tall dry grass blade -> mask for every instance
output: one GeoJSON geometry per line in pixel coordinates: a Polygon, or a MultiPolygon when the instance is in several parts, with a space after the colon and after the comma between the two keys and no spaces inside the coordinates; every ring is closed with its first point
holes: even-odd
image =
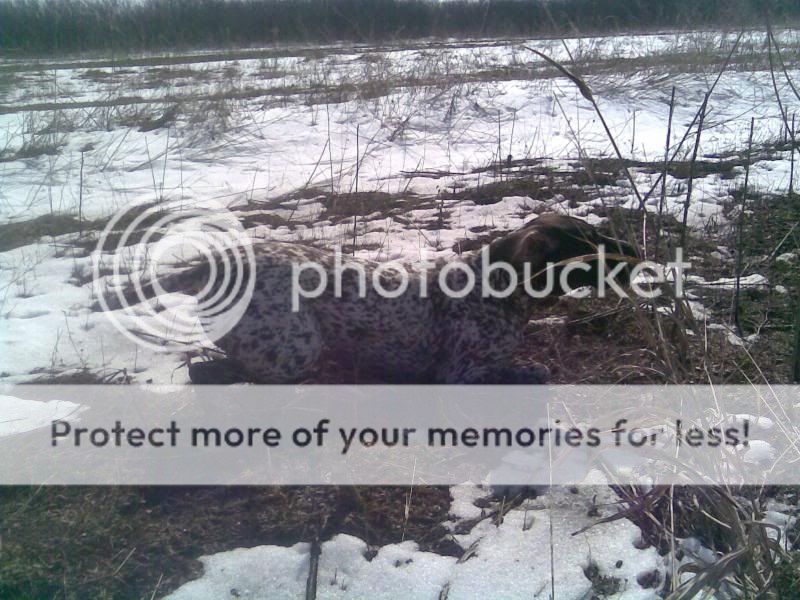
{"type": "Polygon", "coordinates": [[[549,64],[554,67],[573,82],[578,88],[582,96],[587,100],[594,103],[594,98],[591,90],[587,84],[579,77],[555,60],[538,50],[525,46],[526,49],[538,55],[549,64]]]}
{"type": "Polygon", "coordinates": [[[771,44],[775,48],[775,52],[785,78],[790,88],[800,102],[800,93],[789,75],[787,68],[781,54],[779,45],[775,39],[771,24],[768,19],[766,24],[767,28],[767,31],[771,44]]]}
{"type": "Polygon", "coordinates": [[[790,175],[788,191],[790,201],[794,193],[794,183],[795,161],[796,137],[796,114],[792,114],[792,122],[790,136],[790,175]]]}
{"type": "Polygon", "coordinates": [[[80,155],[80,163],[79,186],[79,205],[78,209],[79,227],[79,237],[83,237],[83,215],[82,211],[83,207],[83,192],[84,188],[83,184],[84,176],[84,156],[85,152],[81,150],[80,155]]]}
{"type": "Polygon", "coordinates": [[[800,301],[798,304],[796,311],[794,327],[794,345],[793,358],[792,381],[795,383],[800,383],[800,301]]]}
{"type": "Polygon", "coordinates": [[[645,211],[645,201],[641,195],[621,152],[615,138],[608,125],[597,103],[591,90],[586,82],[559,63],[541,52],[527,46],[523,46],[528,50],[543,58],[548,64],[552,65],[575,84],[583,97],[591,103],[596,114],[601,123],[618,159],[621,163],[621,167],[626,176],[639,203],[639,208],[645,211]]]}
{"type": "Polygon", "coordinates": [[[773,60],[773,52],[772,37],[768,35],[767,37],[768,49],[768,55],[770,70],[770,75],[773,89],[784,125],[784,129],[785,135],[789,130],[788,114],[781,98],[775,74],[775,70],[773,60]]]}
{"type": "MultiPolygon", "coordinates": [[[[305,183],[300,189],[300,191],[306,190],[309,188],[323,158],[326,149],[328,149],[330,140],[328,139],[324,145],[312,171],[305,183]]],[[[298,198],[287,219],[290,223],[296,211],[297,211],[302,200],[302,194],[298,194],[298,198]]]]}
{"type": "MultiPolygon", "coordinates": [[[[326,110],[327,132],[327,146],[329,155],[330,173],[330,187],[332,200],[335,204],[334,175],[334,162],[332,156],[332,152],[330,110],[327,100],[325,104],[326,110]]],[[[325,84],[327,88],[327,80],[325,84]]]]}
{"type": "MultiPolygon", "coordinates": [[[[741,39],[744,34],[744,30],[739,34],[726,58],[717,74],[716,78],[708,90],[707,94],[711,96],[739,46],[741,39]]],[[[689,125],[686,129],[683,136],[674,149],[669,162],[675,160],[689,136],[700,115],[700,109],[698,109],[689,125]]],[[[661,182],[663,173],[661,174],[652,185],[650,189],[644,196],[645,202],[650,197],[661,182]]]]}
{"type": "Polygon", "coordinates": [[[693,187],[694,173],[694,169],[699,149],[702,131],[705,118],[710,93],[707,92],[701,105],[699,113],[699,117],[693,152],[690,160],[687,187],[686,199],[684,205],[680,243],[681,247],[685,248],[688,224],[688,213],[690,206],[693,187]]]}
{"type": "Polygon", "coordinates": [[[740,300],[743,253],[743,240],[744,220],[749,183],[750,165],[752,153],[752,147],[754,127],[754,118],[751,117],[750,129],[748,141],[747,158],[744,186],[742,192],[742,198],[739,217],[737,227],[737,254],[736,263],[735,286],[732,311],[733,322],[737,331],[737,335],[742,336],[742,330],[739,317],[740,309],[740,300]]]}
{"type": "Polygon", "coordinates": [[[309,570],[306,583],[305,600],[315,600],[317,596],[318,576],[319,559],[321,555],[321,545],[319,539],[315,538],[312,542],[309,551],[309,570]]]}
{"type": "Polygon", "coordinates": [[[675,99],[675,93],[676,89],[673,84],[671,92],[667,131],[665,143],[664,162],[662,174],[661,193],[656,220],[655,245],[653,256],[657,262],[659,258],[659,249],[661,237],[663,210],[666,202],[666,178],[669,166],[669,151],[674,113],[675,99]]]}
{"type": "MultiPolygon", "coordinates": [[[[548,532],[550,567],[550,578],[551,598],[556,599],[555,586],[555,552],[553,516],[554,516],[554,501],[551,493],[549,497],[548,508],[549,532],[548,532]]],[[[548,444],[548,451],[549,481],[550,487],[552,490],[553,478],[553,467],[552,444],[548,444]]],[[[548,403],[547,412],[548,423],[551,419],[550,410],[550,406],[548,403]]]]}
{"type": "MultiPolygon", "coordinates": [[[[356,131],[356,160],[355,183],[355,193],[358,194],[359,167],[360,161],[360,136],[359,134],[360,124],[357,124],[356,131]]],[[[353,243],[352,254],[354,257],[356,253],[357,235],[358,214],[353,214],[353,243]]]]}
{"type": "MultiPolygon", "coordinates": [[[[694,325],[691,314],[682,299],[672,295],[675,305],[675,311],[671,318],[669,334],[662,325],[660,314],[654,304],[650,314],[635,301],[631,303],[635,318],[640,327],[648,347],[657,349],[657,354],[670,381],[677,383],[684,382],[687,370],[678,358],[689,355],[684,350],[688,345],[684,324],[694,330],[694,325]]],[[[646,211],[641,197],[629,171],[625,166],[619,150],[598,106],[591,98],[594,109],[604,126],[608,137],[615,148],[634,191],[640,200],[643,216],[646,224],[646,211]]],[[[554,97],[576,142],[582,163],[595,187],[599,191],[589,161],[585,159],[578,139],[557,96],[554,97]]],[[[571,79],[578,77],[548,57],[541,55],[551,64],[555,63],[561,72],[571,79]]],[[[612,227],[615,237],[619,237],[612,220],[612,227]]]]}

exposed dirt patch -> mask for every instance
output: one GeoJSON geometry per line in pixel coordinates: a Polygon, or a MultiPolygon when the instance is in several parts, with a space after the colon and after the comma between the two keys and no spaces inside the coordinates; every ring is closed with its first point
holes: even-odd
{"type": "Polygon", "coordinates": [[[0,225],[0,252],[2,252],[33,243],[45,236],[56,236],[90,230],[98,226],[93,222],[82,221],[71,215],[54,213],[45,215],[26,221],[0,225]]]}
{"type": "Polygon", "coordinates": [[[401,216],[414,209],[432,207],[434,202],[432,199],[420,197],[412,194],[392,194],[376,191],[356,192],[339,194],[323,193],[321,200],[323,208],[320,218],[335,222],[349,218],[365,216],[378,213],[382,216],[401,216]]]}
{"type": "MultiPolygon", "coordinates": [[[[722,155],[710,155],[703,159],[699,159],[693,162],[686,160],[675,160],[668,162],[667,173],[675,179],[687,179],[691,176],[695,178],[703,178],[713,174],[718,174],[721,179],[733,179],[742,172],[747,165],[761,161],[773,159],[776,151],[786,151],[790,149],[789,144],[783,146],[769,145],[754,150],[749,162],[741,153],[730,153],[722,155]]],[[[623,177],[622,167],[632,168],[647,174],[661,174],[664,170],[663,160],[659,161],[639,161],[627,159],[623,161],[615,158],[589,159],[585,166],[596,173],[616,173],[619,177],[623,177]]],[[[572,165],[576,167],[583,166],[579,163],[572,165]]]]}
{"type": "Polygon", "coordinates": [[[101,83],[117,79],[123,73],[119,73],[112,70],[105,70],[93,68],[91,69],[86,69],[79,77],[86,80],[98,83],[101,83]]]}
{"type": "Polygon", "coordinates": [[[326,196],[323,202],[324,207],[323,214],[324,218],[363,216],[377,212],[384,213],[398,206],[401,199],[384,192],[356,192],[326,196]]]}
{"type": "Polygon", "coordinates": [[[35,140],[25,144],[15,152],[12,153],[8,152],[0,153],[0,163],[18,161],[16,160],[34,159],[43,156],[53,156],[59,153],[63,144],[58,142],[35,140]]]}
{"type": "Polygon", "coordinates": [[[278,215],[266,212],[254,214],[254,213],[245,214],[241,219],[242,226],[247,229],[260,225],[267,226],[271,228],[286,227],[291,229],[295,226],[290,221],[278,215]]]}
{"type": "Polygon", "coordinates": [[[445,199],[471,200],[480,205],[494,204],[509,196],[527,196],[535,200],[550,200],[559,195],[569,199],[572,208],[593,197],[595,192],[595,186],[600,187],[617,185],[619,180],[623,178],[621,172],[614,170],[609,171],[599,170],[609,165],[600,165],[591,173],[586,172],[579,163],[574,170],[564,171],[540,167],[524,168],[513,170],[504,170],[507,178],[458,191],[442,193],[445,199]]]}
{"type": "Polygon", "coordinates": [[[128,384],[132,382],[132,378],[128,373],[126,369],[105,369],[98,371],[85,368],[64,372],[53,372],[47,369],[41,369],[33,371],[30,373],[38,376],[32,383],[39,385],[84,385],[107,384],[128,384]]]}
{"type": "Polygon", "coordinates": [[[416,540],[423,549],[460,556],[458,548],[440,524],[447,519],[451,498],[447,487],[414,487],[407,520],[403,514],[410,489],[391,487],[292,487],[87,487],[0,488],[0,523],[2,527],[3,551],[0,555],[0,598],[142,598],[159,597],[203,572],[197,557],[239,547],[250,547],[267,544],[291,545],[300,541],[326,540],[338,533],[349,533],[377,546],[404,540],[416,540]]]}

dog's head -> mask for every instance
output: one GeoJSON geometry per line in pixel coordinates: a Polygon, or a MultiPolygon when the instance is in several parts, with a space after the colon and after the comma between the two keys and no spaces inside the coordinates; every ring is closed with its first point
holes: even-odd
{"type": "Polygon", "coordinates": [[[553,294],[562,294],[583,286],[597,286],[598,276],[604,277],[606,272],[614,269],[620,262],[625,263],[616,280],[627,283],[632,258],[637,256],[637,249],[627,242],[603,235],[594,227],[577,218],[554,214],[541,215],[516,231],[493,242],[489,248],[490,262],[507,262],[520,274],[524,274],[527,263],[528,272],[533,276],[532,287],[538,291],[546,286],[548,268],[552,269],[551,279],[555,284],[553,294]],[[561,287],[561,273],[567,265],[576,261],[584,263],[589,267],[570,268],[567,277],[568,290],[561,287]],[[605,256],[605,267],[598,261],[597,254],[602,246],[605,256]]]}

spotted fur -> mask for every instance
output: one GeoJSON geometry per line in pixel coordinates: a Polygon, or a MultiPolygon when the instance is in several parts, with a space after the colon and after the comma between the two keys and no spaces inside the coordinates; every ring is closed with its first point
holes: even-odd
{"type": "MultiPolygon", "coordinates": [[[[317,262],[330,272],[334,265],[332,253],[299,244],[268,242],[257,249],[255,293],[241,321],[216,343],[229,357],[224,361],[196,362],[190,366],[190,377],[194,383],[227,383],[240,380],[274,384],[298,382],[314,377],[323,359],[330,356],[339,364],[371,375],[372,380],[391,382],[442,383],[543,383],[549,375],[543,365],[514,366],[515,355],[536,302],[520,286],[507,298],[482,298],[480,285],[462,299],[449,297],[439,287],[438,276],[445,263],[439,263],[421,279],[420,270],[406,264],[410,277],[407,293],[393,299],[380,296],[370,282],[377,263],[361,260],[367,271],[366,297],[359,297],[358,281],[352,269],[343,271],[341,297],[336,296],[332,275],[320,298],[301,299],[298,312],[291,311],[292,263],[317,262]],[[421,286],[426,285],[427,297],[422,297],[421,286]]],[[[520,229],[496,240],[489,247],[490,262],[505,261],[522,274],[525,263],[530,263],[530,273],[538,273],[545,265],[595,253],[597,244],[605,244],[607,252],[635,256],[635,249],[626,243],[600,235],[595,228],[580,220],[558,215],[543,215],[520,229]]],[[[573,272],[569,280],[570,288],[595,282],[598,268],[594,264],[591,273],[573,272]]],[[[480,283],[482,263],[479,251],[458,258],[472,269],[480,283]]],[[[447,276],[451,289],[460,289],[466,280],[461,270],[451,270],[447,276]]],[[[309,291],[319,282],[317,273],[304,271],[300,283],[309,291]]],[[[397,283],[388,271],[382,280],[385,289],[392,289],[397,283]]],[[[493,273],[493,280],[501,290],[504,273],[493,273]]],[[[544,273],[532,280],[535,288],[543,284],[544,273]]],[[[184,276],[177,287],[185,289],[191,277],[184,276]]],[[[358,260],[345,257],[343,263],[358,260]]]]}

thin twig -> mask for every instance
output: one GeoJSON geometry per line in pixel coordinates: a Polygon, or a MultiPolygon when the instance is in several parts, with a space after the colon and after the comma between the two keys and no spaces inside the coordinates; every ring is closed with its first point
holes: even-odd
{"type": "Polygon", "coordinates": [[[709,98],[709,93],[706,93],[702,104],[700,108],[700,113],[692,156],[689,165],[686,200],[685,201],[682,221],[681,240],[680,246],[685,248],[688,222],[688,213],[690,206],[693,187],[694,169],[699,149],[702,131],[706,113],[707,105],[709,98]]]}
{"type": "MultiPolygon", "coordinates": [[[[355,185],[355,193],[357,198],[358,191],[359,169],[360,158],[359,135],[359,124],[357,124],[356,133],[356,162],[355,185]]],[[[356,253],[357,233],[357,224],[358,214],[353,214],[353,236],[352,253],[354,257],[356,253]]]]}
{"type": "Polygon", "coordinates": [[[80,156],[80,165],[79,188],[79,237],[82,237],[83,233],[83,218],[82,214],[83,196],[83,184],[84,162],[84,151],[81,151],[80,156]]]}
{"type": "MultiPolygon", "coordinates": [[[[308,189],[314,177],[324,155],[326,149],[328,148],[330,140],[328,139],[323,147],[323,148],[313,169],[311,174],[307,180],[305,185],[300,189],[303,190],[308,189]]],[[[302,199],[302,195],[298,193],[297,201],[295,205],[292,209],[286,222],[291,222],[293,216],[297,210],[302,199]]]]}
{"type": "Polygon", "coordinates": [[[151,592],[150,600],[154,600],[163,579],[163,573],[161,573],[157,581],[152,593],[151,592]]]}
{"type": "Polygon", "coordinates": [[[793,365],[793,370],[792,379],[794,383],[800,383],[800,303],[799,301],[796,313],[794,326],[795,330],[794,348],[793,365]]]}
{"type": "MultiPolygon", "coordinates": [[[[745,31],[740,32],[715,79],[707,93],[710,97],[711,96],[732,58],[745,31]]],[[[676,158],[690,134],[700,115],[700,109],[698,109],[683,136],[676,146],[670,158],[670,163],[676,158]]],[[[646,202],[653,193],[661,181],[663,174],[658,177],[644,197],[646,202]]]]}
{"type": "Polygon", "coordinates": [[[750,131],[748,140],[747,161],[744,186],[742,193],[742,200],[738,222],[736,274],[735,287],[732,310],[734,323],[739,337],[742,337],[742,330],[739,317],[740,293],[740,282],[742,273],[743,239],[744,220],[748,188],[754,126],[754,118],[751,117],[750,131]]]}
{"type": "Polygon", "coordinates": [[[658,261],[659,253],[659,249],[662,225],[662,218],[664,206],[666,202],[666,178],[669,165],[669,150],[671,137],[674,112],[675,93],[676,89],[673,85],[672,88],[669,109],[668,126],[665,144],[664,163],[662,178],[661,194],[656,221],[654,260],[658,261]]]}
{"type": "Polygon", "coordinates": [[[331,199],[332,203],[335,202],[334,193],[334,176],[333,172],[334,166],[332,155],[331,130],[329,105],[326,100],[326,108],[327,130],[327,144],[329,156],[330,172],[330,177],[331,199]]]}
{"type": "Polygon", "coordinates": [[[631,185],[634,193],[639,203],[639,207],[645,211],[645,202],[638,189],[624,158],[608,125],[595,99],[591,90],[586,82],[559,63],[538,50],[525,46],[525,48],[541,57],[549,64],[557,69],[577,86],[582,96],[592,104],[595,112],[604,128],[608,138],[614,150],[617,157],[620,161],[622,169],[631,185]]]}
{"type": "Polygon", "coordinates": [[[784,131],[788,132],[790,128],[788,121],[788,117],[782,101],[780,95],[776,80],[773,62],[772,44],[772,40],[771,36],[768,36],[768,56],[769,60],[771,81],[783,122],[785,127],[784,131]]]}
{"type": "Polygon", "coordinates": [[[795,149],[796,143],[796,115],[793,113],[790,135],[790,174],[788,195],[791,200],[793,195],[794,185],[795,149]]]}
{"type": "Polygon", "coordinates": [[[317,590],[318,572],[319,560],[321,553],[321,546],[318,538],[315,538],[311,543],[309,551],[309,571],[306,584],[305,600],[315,600],[317,596],[317,590]]]}
{"type": "Polygon", "coordinates": [[[767,32],[773,46],[774,46],[777,58],[785,78],[790,88],[799,101],[800,99],[800,94],[794,84],[788,73],[788,71],[782,57],[778,43],[774,36],[771,24],[768,19],[767,24],[767,32]]]}
{"type": "Polygon", "coordinates": [[[785,242],[794,232],[800,224],[800,220],[799,222],[795,222],[788,232],[786,233],[767,258],[764,262],[768,264],[772,262],[775,258],[785,242]]]}

